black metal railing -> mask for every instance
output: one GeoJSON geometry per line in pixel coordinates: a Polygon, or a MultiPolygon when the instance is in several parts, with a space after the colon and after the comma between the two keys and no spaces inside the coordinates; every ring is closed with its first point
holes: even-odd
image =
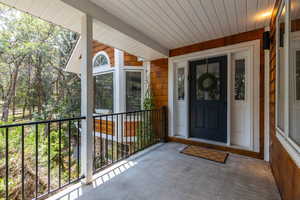
{"type": "MultiPolygon", "coordinates": [[[[81,175],[80,158],[80,143],[82,134],[81,131],[81,124],[85,117],[74,118],[33,122],[18,124],[0,125],[0,199],[37,199],[44,198],[68,185],[77,181],[84,177],[81,175]]],[[[167,111],[166,108],[147,110],[93,116],[94,125],[94,138],[93,155],[94,173],[114,163],[130,156],[141,150],[159,142],[166,141],[167,133],[167,111]]]]}
{"type": "Polygon", "coordinates": [[[0,199],[32,199],[36,199],[42,197],[60,189],[65,186],[82,178],[80,174],[80,132],[81,122],[85,117],[74,118],[55,120],[32,122],[19,124],[1,125],[0,128],[0,177],[4,186],[0,188],[0,199]]]}
{"type": "Polygon", "coordinates": [[[130,112],[118,113],[94,116],[94,173],[114,163],[130,156],[150,146],[159,142],[166,141],[167,133],[167,111],[165,107],[161,108],[161,109],[145,110],[130,112]]]}

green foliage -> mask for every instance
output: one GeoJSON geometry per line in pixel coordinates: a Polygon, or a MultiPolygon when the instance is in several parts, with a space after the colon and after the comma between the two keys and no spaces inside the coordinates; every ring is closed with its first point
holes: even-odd
{"type": "MultiPolygon", "coordinates": [[[[0,101],[0,125],[14,123],[18,114],[12,115],[13,110],[17,113],[23,113],[18,117],[18,122],[25,122],[32,119],[37,120],[64,118],[80,115],[80,78],[75,74],[65,72],[65,67],[71,53],[79,37],[78,34],[41,20],[37,18],[0,4],[0,101]],[[9,108],[9,115],[5,117],[5,107],[9,108]]],[[[76,127],[71,123],[71,139],[68,134],[68,124],[62,123],[61,128],[61,132],[58,131],[58,124],[56,123],[51,125],[51,130],[49,134],[46,125],[38,125],[38,138],[36,136],[36,126],[25,126],[24,131],[24,146],[26,178],[25,180],[26,190],[26,199],[32,198],[35,193],[34,188],[35,172],[35,161],[36,147],[38,148],[39,161],[38,165],[39,169],[39,189],[41,194],[45,192],[47,187],[47,175],[48,153],[50,153],[51,169],[51,185],[52,189],[58,186],[59,148],[61,148],[62,170],[62,184],[67,183],[68,179],[68,174],[67,170],[68,165],[69,145],[71,148],[71,155],[75,154],[77,143],[76,137],[77,131],[76,127]],[[50,135],[50,152],[48,152],[48,135],[50,135]],[[59,134],[61,134],[61,147],[59,144],[59,134]],[[38,146],[35,145],[38,139],[38,146]]],[[[21,127],[9,128],[9,191],[10,199],[20,199],[21,143],[21,127]]],[[[5,129],[0,129],[0,200],[5,195],[5,185],[4,181],[5,173],[5,129]]],[[[76,156],[72,156],[71,161],[71,181],[76,177],[76,156]]]]}
{"type": "Polygon", "coordinates": [[[148,85],[145,95],[143,105],[143,109],[146,110],[150,110],[155,108],[155,106],[152,93],[151,93],[149,85],[148,85]]]}
{"type": "MultiPolygon", "coordinates": [[[[38,148],[39,176],[41,180],[39,186],[40,193],[46,192],[47,185],[42,182],[46,182],[48,176],[47,172],[48,162],[48,153],[50,153],[51,180],[52,180],[51,187],[56,188],[58,185],[57,175],[59,164],[59,134],[61,135],[61,156],[63,163],[61,166],[62,170],[62,182],[67,184],[68,178],[68,156],[69,154],[68,149],[69,145],[68,124],[62,123],[60,134],[58,130],[58,124],[56,123],[51,125],[52,132],[46,134],[46,125],[38,125],[38,137],[36,137],[36,126],[25,126],[24,131],[24,141],[25,169],[26,171],[35,170],[35,163],[36,147],[38,148]],[[48,134],[50,134],[50,152],[48,150],[48,134]],[[36,138],[38,140],[38,146],[36,146],[36,138]]],[[[13,199],[18,198],[13,195],[20,189],[16,186],[20,185],[21,146],[21,127],[17,127],[15,128],[10,128],[9,131],[8,145],[9,151],[9,179],[10,197],[13,199]]],[[[5,148],[5,129],[0,129],[0,157],[4,158],[5,148]]],[[[0,170],[0,196],[4,196],[5,192],[4,175],[6,170],[0,170]]],[[[76,159],[72,155],[71,162],[72,173],[71,176],[71,180],[75,179],[77,174],[76,167],[76,159]]],[[[71,127],[71,142],[76,138],[77,130],[73,124],[71,127]]],[[[35,180],[35,174],[26,173],[27,175],[26,183],[33,184],[29,182],[35,180]]],[[[71,145],[71,155],[75,154],[75,148],[77,144],[73,142],[71,145]]],[[[29,191],[28,195],[33,198],[34,192],[34,188],[27,188],[29,191]]],[[[0,160],[0,169],[4,169],[5,163],[5,159],[1,159],[0,160]]],[[[4,125],[1,122],[0,125],[4,125]]]]}
{"type": "Polygon", "coordinates": [[[0,16],[2,19],[0,25],[0,109],[2,104],[8,103],[8,106],[18,111],[26,111],[31,113],[35,119],[51,119],[57,117],[65,117],[78,116],[80,113],[80,78],[75,74],[69,73],[64,71],[66,64],[73,49],[79,37],[78,34],[41,20],[37,18],[2,5],[0,5],[0,16]],[[12,78],[16,75],[16,81],[12,78]],[[15,89],[11,86],[16,85],[15,89]]]}

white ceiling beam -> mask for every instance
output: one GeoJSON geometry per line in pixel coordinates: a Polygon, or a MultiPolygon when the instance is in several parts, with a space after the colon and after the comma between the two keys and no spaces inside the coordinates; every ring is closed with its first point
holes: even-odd
{"type": "Polygon", "coordinates": [[[92,2],[88,0],[60,0],[63,2],[89,15],[95,19],[105,24],[122,33],[135,40],[160,53],[165,56],[169,57],[169,49],[163,46],[156,41],[146,35],[132,26],[126,23],[120,19],[108,12],[106,10],[92,2]]]}

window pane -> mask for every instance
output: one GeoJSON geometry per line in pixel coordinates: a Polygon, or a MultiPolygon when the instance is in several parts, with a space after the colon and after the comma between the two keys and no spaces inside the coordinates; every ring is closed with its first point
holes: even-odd
{"type": "Polygon", "coordinates": [[[132,111],[136,111],[141,109],[141,97],[142,93],[141,86],[141,72],[126,72],[126,109],[128,112],[132,111]]]}
{"type": "Polygon", "coordinates": [[[104,65],[108,65],[108,60],[106,56],[102,54],[99,54],[95,59],[93,65],[94,67],[98,67],[104,65]]]}
{"type": "Polygon", "coordinates": [[[184,83],[185,81],[184,68],[178,68],[177,73],[177,85],[178,89],[177,87],[178,91],[178,100],[184,100],[185,93],[184,92],[184,83]]]}
{"type": "Polygon", "coordinates": [[[295,94],[296,92],[296,99],[297,101],[300,100],[300,51],[297,51],[296,54],[296,66],[295,81],[296,88],[294,89],[296,89],[295,94]]]}
{"type": "Polygon", "coordinates": [[[94,77],[95,83],[95,112],[98,113],[104,113],[102,114],[108,113],[112,113],[113,111],[113,73],[107,73],[109,74],[104,74],[98,75],[94,77]]]}
{"type": "Polygon", "coordinates": [[[289,89],[289,137],[296,143],[300,146],[300,88],[300,40],[297,36],[300,32],[300,11],[299,13],[300,5],[300,0],[291,0],[291,11],[290,15],[291,19],[291,29],[290,40],[291,38],[290,47],[290,60],[289,60],[291,67],[290,66],[289,84],[290,82],[289,89]]]}
{"type": "Polygon", "coordinates": [[[196,90],[197,100],[219,100],[220,98],[220,68],[219,63],[209,63],[208,65],[204,64],[202,65],[198,65],[196,68],[196,90]]]}
{"type": "Polygon", "coordinates": [[[245,98],[245,59],[239,59],[235,61],[235,100],[244,100],[245,98]]]}
{"type": "Polygon", "coordinates": [[[278,30],[278,40],[279,38],[278,45],[279,45],[278,50],[278,64],[279,66],[277,67],[278,73],[277,92],[277,125],[280,129],[284,131],[285,129],[284,123],[285,117],[284,118],[285,112],[285,47],[285,6],[279,17],[279,21],[278,23],[279,27],[277,28],[278,30]]]}

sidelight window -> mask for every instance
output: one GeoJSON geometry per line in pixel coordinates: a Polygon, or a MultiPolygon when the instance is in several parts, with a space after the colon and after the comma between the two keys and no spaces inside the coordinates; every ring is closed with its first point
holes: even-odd
{"type": "Polygon", "coordinates": [[[235,100],[245,100],[245,59],[239,59],[235,60],[235,84],[234,88],[235,94],[235,100]]]}

